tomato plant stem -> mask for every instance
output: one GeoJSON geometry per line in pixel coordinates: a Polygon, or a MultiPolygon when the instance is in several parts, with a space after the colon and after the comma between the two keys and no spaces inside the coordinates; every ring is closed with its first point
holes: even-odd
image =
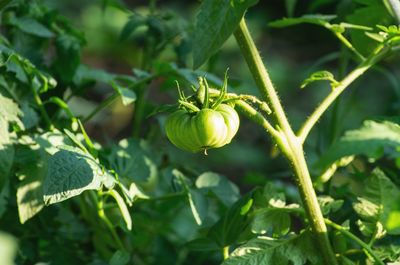
{"type": "Polygon", "coordinates": [[[377,62],[387,51],[386,49],[378,49],[378,52],[373,54],[345,77],[331,92],[320,104],[309,117],[305,122],[299,131],[298,135],[302,143],[305,141],[309,133],[314,126],[329,107],[342,92],[355,80],[363,74],[377,62]]]}
{"type": "Polygon", "coordinates": [[[315,236],[316,243],[319,247],[325,260],[325,264],[334,265],[338,264],[327,235],[327,229],[323,219],[322,213],[318,203],[315,191],[313,187],[304,155],[302,143],[294,133],[289,123],[272,82],[247,27],[244,18],[243,18],[234,34],[238,44],[260,91],[264,100],[270,103],[270,107],[279,127],[279,135],[272,135],[282,152],[288,159],[292,166],[295,174],[296,180],[309,222],[315,236]]]}
{"type": "Polygon", "coordinates": [[[235,100],[235,106],[238,110],[240,112],[256,123],[260,125],[262,127],[274,137],[278,137],[279,132],[267,121],[261,113],[256,110],[251,106],[242,100],[235,100]]]}
{"type": "Polygon", "coordinates": [[[381,260],[371,248],[370,245],[367,244],[359,238],[345,228],[335,223],[328,219],[324,219],[326,224],[337,230],[342,233],[342,234],[355,242],[361,246],[364,250],[368,252],[368,253],[376,262],[376,264],[384,265],[384,264],[381,260]]]}

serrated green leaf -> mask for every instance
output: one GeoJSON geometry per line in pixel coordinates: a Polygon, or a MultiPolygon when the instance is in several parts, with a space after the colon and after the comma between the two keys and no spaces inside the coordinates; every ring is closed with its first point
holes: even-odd
{"type": "Polygon", "coordinates": [[[302,85],[301,83],[301,88],[303,88],[312,83],[316,81],[321,81],[323,80],[328,81],[331,83],[332,89],[340,83],[335,79],[333,74],[328,71],[319,71],[314,73],[310,76],[310,77],[303,81],[302,85]]]}
{"type": "Polygon", "coordinates": [[[359,129],[349,131],[345,133],[345,135],[323,154],[315,166],[319,169],[325,170],[327,168],[333,163],[343,157],[354,155],[365,155],[369,157],[376,158],[382,155],[382,151],[384,147],[390,147],[397,148],[400,144],[400,125],[387,121],[378,122],[369,120],[364,122],[362,127],[359,129]]]}
{"type": "Polygon", "coordinates": [[[315,251],[314,242],[312,241],[312,237],[308,232],[304,232],[299,235],[292,235],[286,239],[275,239],[267,237],[259,237],[251,240],[234,250],[228,259],[223,262],[222,265],[254,265],[265,264],[284,265],[291,264],[295,265],[312,264],[323,264],[319,257],[319,253],[315,251]]]}
{"type": "Polygon", "coordinates": [[[195,69],[202,65],[207,59],[217,52],[228,38],[235,30],[247,9],[258,2],[258,0],[222,0],[218,1],[212,0],[204,0],[201,5],[198,13],[196,17],[195,30],[193,45],[193,55],[194,67],[195,69]]]}
{"type": "Polygon", "coordinates": [[[322,211],[323,215],[328,215],[329,213],[338,211],[343,205],[344,201],[342,200],[336,200],[331,197],[327,195],[322,195],[324,196],[318,196],[318,201],[322,211]]]}
{"type": "Polygon", "coordinates": [[[57,37],[56,40],[57,56],[53,63],[52,67],[61,81],[68,84],[72,82],[79,66],[81,61],[81,50],[82,40],[75,36],[66,34],[62,34],[57,37]]]}
{"type": "Polygon", "coordinates": [[[329,21],[333,20],[337,16],[335,15],[323,15],[319,14],[315,15],[314,14],[312,15],[304,15],[300,17],[294,18],[285,18],[271,22],[268,25],[272,27],[278,27],[278,28],[291,26],[304,23],[314,24],[318,25],[325,26],[329,25],[329,21]]]}
{"type": "Polygon", "coordinates": [[[6,68],[8,72],[11,72],[15,74],[16,78],[20,81],[24,83],[28,83],[29,81],[27,74],[24,69],[23,64],[22,64],[19,56],[13,53],[12,52],[14,51],[11,51],[11,53],[7,59],[5,63],[6,68]]]}
{"type": "Polygon", "coordinates": [[[47,205],[63,201],[70,198],[78,195],[86,190],[98,190],[107,180],[107,175],[95,159],[88,154],[77,148],[65,146],[58,148],[61,149],[49,158],[48,165],[48,170],[43,185],[44,200],[47,205]]]}
{"type": "Polygon", "coordinates": [[[273,184],[268,183],[261,192],[260,190],[255,192],[254,199],[254,207],[255,209],[253,213],[254,217],[251,224],[251,231],[256,234],[263,234],[267,233],[278,237],[279,236],[286,235],[289,231],[291,224],[290,213],[297,213],[301,210],[299,204],[291,204],[287,205],[286,202],[284,193],[277,192],[272,185],[273,184]]]}
{"type": "Polygon", "coordinates": [[[286,235],[290,231],[291,221],[290,217],[287,211],[282,208],[264,208],[266,209],[261,209],[255,212],[255,215],[251,225],[251,231],[256,234],[260,234],[271,233],[275,237],[286,235]]]}
{"type": "Polygon", "coordinates": [[[70,143],[58,130],[40,135],[34,135],[33,137],[25,136],[20,138],[16,150],[16,155],[15,166],[17,169],[15,174],[20,181],[17,187],[17,199],[19,218],[21,223],[24,223],[41,211],[44,205],[43,196],[43,179],[47,172],[47,163],[49,156],[60,150],[56,146],[70,143]]]}
{"type": "Polygon", "coordinates": [[[133,139],[125,139],[120,141],[118,145],[114,145],[112,148],[111,153],[108,159],[112,168],[117,172],[120,177],[128,179],[138,184],[143,184],[150,183],[156,180],[158,175],[156,163],[152,159],[151,153],[146,145],[146,142],[133,139]]]}
{"type": "Polygon", "coordinates": [[[237,186],[225,177],[212,172],[205,172],[198,177],[195,184],[197,188],[210,191],[223,203],[228,207],[232,205],[234,202],[238,200],[239,196],[239,190],[237,186]]]}
{"type": "MultiPolygon", "coordinates": [[[[358,202],[354,203],[353,207],[357,214],[359,215],[360,219],[359,225],[361,226],[361,230],[365,235],[370,236],[374,234],[377,228],[382,227],[382,231],[375,237],[383,236],[387,227],[390,213],[396,210],[400,210],[399,204],[400,202],[400,191],[382,171],[377,168],[371,174],[365,182],[363,194],[358,198],[358,202]]],[[[394,229],[392,230],[387,230],[388,234],[393,234],[397,235],[400,234],[400,229],[394,229]]]]}

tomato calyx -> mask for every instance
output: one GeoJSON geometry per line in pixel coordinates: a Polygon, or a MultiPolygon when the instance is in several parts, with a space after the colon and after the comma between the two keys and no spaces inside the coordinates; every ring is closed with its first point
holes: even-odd
{"type": "Polygon", "coordinates": [[[228,77],[227,74],[228,70],[227,70],[224,77],[224,81],[219,93],[215,93],[216,89],[211,89],[208,84],[206,77],[199,77],[198,80],[199,85],[198,89],[192,86],[192,90],[196,93],[194,95],[187,97],[185,96],[183,91],[180,87],[178,82],[176,81],[179,97],[178,103],[180,104],[180,108],[187,110],[189,112],[197,112],[203,109],[211,109],[216,110],[220,104],[222,104],[225,100],[229,100],[226,98],[227,92],[227,81],[228,77]],[[211,95],[210,90],[213,90],[214,93],[211,95]]]}

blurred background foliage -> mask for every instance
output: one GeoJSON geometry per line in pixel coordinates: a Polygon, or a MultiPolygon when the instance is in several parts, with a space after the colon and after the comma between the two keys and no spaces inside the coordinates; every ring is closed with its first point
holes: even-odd
{"type": "MultiPolygon", "coordinates": [[[[125,105],[118,99],[85,123],[87,133],[96,141],[110,148],[111,155],[105,156],[110,166],[115,164],[112,154],[117,149],[115,143],[132,135],[147,140],[152,158],[159,167],[156,184],[167,191],[170,187],[176,167],[191,175],[197,176],[206,171],[218,172],[236,184],[242,194],[257,186],[262,186],[272,181],[276,190],[284,191],[291,201],[298,196],[287,163],[279,154],[270,140],[260,128],[243,118],[239,132],[231,144],[216,150],[210,150],[208,156],[187,153],[177,149],[167,140],[162,126],[166,117],[165,113],[149,116],[158,105],[176,103],[177,95],[175,79],[190,92],[190,82],[196,77],[192,72],[191,45],[194,19],[199,1],[180,1],[58,0],[45,0],[44,5],[49,10],[55,10],[71,22],[71,47],[80,46],[56,62],[53,73],[66,95],[74,84],[79,83],[74,89],[81,91],[69,99],[68,104],[76,116],[85,117],[112,95],[114,90],[108,82],[87,82],[74,73],[68,74],[69,69],[73,69],[75,63],[117,74],[139,78],[153,74],[158,76],[135,91],[138,99],[133,105],[125,105]]],[[[317,25],[303,24],[285,28],[272,28],[267,23],[284,17],[299,16],[312,13],[336,14],[335,22],[347,21],[371,26],[394,23],[380,0],[343,0],[291,1],[274,0],[261,2],[247,13],[248,23],[294,128],[299,128],[301,123],[330,90],[328,83],[316,82],[304,89],[300,89],[301,83],[315,71],[330,70],[338,80],[356,65],[357,61],[332,33],[317,25]],[[366,22],[366,13],[371,14],[371,7],[375,11],[366,22]]],[[[399,54],[388,58],[351,86],[326,114],[313,131],[306,145],[307,158],[311,166],[346,130],[359,128],[364,120],[381,116],[398,116],[400,112],[400,81],[399,54]]],[[[218,253],[198,252],[193,253],[181,246],[201,233],[188,206],[175,207],[183,198],[178,197],[163,201],[144,201],[133,205],[132,214],[135,226],[128,244],[139,251],[133,257],[134,264],[217,264],[220,257],[218,253]]],[[[32,247],[29,238],[39,236],[25,232],[20,224],[9,230],[20,235],[22,254],[18,257],[21,264],[28,264],[39,255],[44,261],[48,257],[56,258],[52,264],[78,264],[82,261],[95,260],[90,264],[105,264],[99,259],[83,258],[93,247],[89,241],[90,232],[95,239],[113,241],[109,235],[98,235],[95,231],[87,230],[81,219],[72,214],[77,206],[71,203],[66,210],[60,206],[49,207],[35,220],[27,224],[40,233],[38,246],[32,247]],[[57,228],[57,241],[51,241],[54,231],[38,231],[46,220],[57,228]],[[87,249],[83,249],[76,243],[77,237],[87,249]],[[40,255],[32,249],[40,249],[40,255]],[[64,246],[66,250],[58,252],[64,246]]],[[[206,75],[214,85],[219,83],[226,69],[229,68],[229,89],[237,93],[259,94],[234,39],[230,38],[224,45],[198,72],[206,75]]],[[[46,65],[38,54],[45,52],[50,58],[53,54],[44,45],[40,51],[34,44],[38,38],[15,32],[13,42],[16,50],[39,65],[46,65]]],[[[380,163],[396,169],[393,160],[383,158],[372,165],[359,158],[352,167],[338,173],[337,183],[345,177],[373,167],[380,163]]],[[[368,54],[368,40],[352,31],[349,37],[362,54],[368,54]]],[[[239,197],[239,190],[228,185],[232,192],[227,206],[239,197]]],[[[18,219],[17,213],[7,214],[1,224],[6,224],[18,219]]],[[[82,76],[102,76],[102,72],[86,72],[82,69],[82,76]]],[[[141,183],[145,190],[153,191],[155,183],[141,183]]],[[[118,213],[110,213],[113,222],[120,222],[118,213]]],[[[218,216],[210,216],[209,224],[218,220],[218,216]]],[[[110,255],[105,249],[104,256],[110,255]]]]}
{"type": "MultiPolygon", "coordinates": [[[[328,82],[315,83],[303,90],[299,89],[301,84],[311,73],[322,69],[332,71],[338,80],[349,70],[356,65],[349,51],[341,45],[332,33],[321,27],[309,24],[303,24],[282,29],[269,27],[268,23],[274,20],[290,16],[299,16],[312,13],[337,14],[335,21],[358,22],[357,14],[368,11],[368,2],[347,0],[339,1],[298,1],[293,11],[287,9],[286,1],[275,1],[261,2],[247,13],[250,27],[293,125],[296,129],[329,90],[328,82]]],[[[82,51],[82,62],[91,66],[122,74],[130,74],[132,68],[143,69],[143,60],[148,29],[144,26],[138,28],[129,36],[121,35],[130,16],[137,14],[144,16],[149,13],[149,1],[46,1],[49,7],[58,9],[61,13],[72,20],[73,24],[83,32],[87,41],[82,51]]],[[[365,119],[378,115],[391,116],[399,113],[400,85],[400,69],[396,67],[399,57],[397,55],[387,59],[381,66],[372,70],[368,76],[356,82],[323,118],[312,134],[312,138],[308,142],[307,150],[312,163],[313,153],[319,154],[340,137],[345,129],[358,128],[365,119]]],[[[200,154],[192,155],[176,150],[171,150],[174,154],[171,158],[178,164],[184,163],[200,170],[210,169],[227,174],[240,184],[251,186],[253,181],[263,182],[268,178],[284,179],[289,176],[285,162],[278,157],[271,156],[275,151],[261,130],[243,118],[241,128],[232,144],[217,150],[213,150],[207,158],[200,154]]],[[[171,42],[153,59],[150,69],[169,62],[178,63],[179,67],[191,68],[190,46],[192,25],[198,1],[155,1],[156,10],[171,28],[153,33],[156,40],[162,34],[171,36],[171,42]]],[[[243,60],[234,39],[230,38],[223,47],[202,69],[221,78],[226,68],[230,69],[229,74],[231,88],[237,93],[258,94],[246,65],[243,60]]],[[[99,114],[91,125],[95,131],[89,131],[103,141],[107,138],[119,139],[131,133],[132,109],[115,103],[109,110],[99,114]]],[[[175,83],[162,80],[155,80],[148,86],[148,114],[152,107],[165,103],[173,103],[176,97],[175,83]]],[[[93,104],[105,98],[112,89],[98,85],[90,91],[93,101],[88,104],[71,103],[78,113],[88,113],[93,104]]],[[[144,120],[142,136],[159,138],[163,115],[144,120]]],[[[383,10],[378,9],[376,16],[370,18],[367,24],[372,25],[391,22],[383,5],[378,1],[383,10]]],[[[163,140],[157,140],[162,148],[176,149],[165,140],[165,136],[161,133],[163,140]]],[[[355,46],[357,47],[357,36],[354,36],[355,46]]]]}

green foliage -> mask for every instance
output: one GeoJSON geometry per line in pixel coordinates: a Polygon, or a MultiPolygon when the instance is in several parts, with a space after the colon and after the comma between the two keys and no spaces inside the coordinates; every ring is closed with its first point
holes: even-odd
{"type": "MultiPolygon", "coordinates": [[[[0,22],[2,26],[0,37],[0,228],[0,261],[2,265],[51,263],[56,264],[107,264],[116,265],[139,264],[159,265],[180,264],[238,265],[243,264],[327,264],[322,258],[322,249],[313,234],[309,198],[314,209],[320,210],[328,227],[327,236],[333,246],[334,254],[342,264],[399,263],[400,197],[398,172],[400,167],[400,135],[397,94],[390,94],[380,76],[366,74],[358,83],[361,90],[348,93],[329,110],[328,119],[322,119],[317,142],[312,134],[302,150],[300,137],[287,137],[274,104],[258,98],[239,58],[238,48],[228,42],[224,51],[218,52],[233,33],[248,10],[259,2],[255,0],[201,1],[195,19],[188,18],[192,6],[183,2],[148,1],[148,6],[138,4],[126,5],[121,0],[85,1],[0,0],[0,22]],[[254,118],[265,129],[257,131],[243,119],[243,125],[230,145],[212,152],[208,156],[188,154],[174,148],[167,142],[164,111],[190,107],[189,103],[196,106],[215,109],[224,105],[243,111],[244,117],[254,118]],[[308,164],[314,164],[313,179],[319,197],[307,197],[295,187],[313,192],[312,184],[294,181],[282,156],[288,157],[295,169],[305,151],[308,164]],[[200,79],[210,82],[208,93],[189,95],[200,79]],[[94,36],[107,48],[99,55],[85,44],[95,42],[94,36]],[[92,12],[101,8],[105,25],[89,28],[89,24],[98,19],[92,12]],[[270,153],[266,155],[265,140],[260,134],[268,131],[274,137],[270,153]],[[157,107],[165,102],[174,103],[176,82],[180,84],[180,103],[157,107]],[[222,76],[227,67],[231,69],[229,86],[222,76]],[[365,119],[361,128],[346,131],[350,124],[356,124],[365,119]],[[90,36],[86,41],[84,31],[90,31],[90,36]],[[293,150],[298,151],[294,156],[287,155],[293,150]]],[[[259,18],[249,28],[270,44],[260,47],[274,77],[282,75],[285,83],[276,82],[289,111],[283,115],[294,119],[287,124],[299,124],[302,109],[311,110],[324,93],[331,96],[350,84],[355,73],[361,75],[370,67],[389,77],[392,86],[396,88],[400,28],[394,22],[395,14],[379,0],[340,2],[325,0],[303,3],[293,0],[286,0],[284,5],[274,7],[269,3],[260,3],[248,13],[249,18],[259,18]],[[324,27],[332,33],[328,38],[316,31],[310,33],[300,30],[287,35],[286,31],[266,28],[266,17],[289,16],[267,24],[271,27],[280,28],[306,23],[324,27]],[[328,80],[332,89],[291,92],[284,87],[295,86],[306,73],[312,73],[300,86],[318,85],[328,80]],[[333,53],[317,59],[312,68],[306,58],[314,56],[314,46],[333,53]],[[331,40],[336,36],[342,46],[339,53],[338,45],[331,40]],[[374,66],[380,60],[385,60],[384,66],[374,66]],[[304,102],[297,93],[307,93],[304,102]],[[269,56],[271,46],[277,54],[269,56]]],[[[301,172],[309,172],[305,163],[301,172]]]]}
{"type": "Polygon", "coordinates": [[[193,43],[193,66],[195,69],[199,67],[218,50],[235,30],[247,9],[258,2],[257,0],[247,0],[243,1],[233,0],[226,0],[220,1],[204,0],[196,17],[195,33],[193,43]]]}
{"type": "Polygon", "coordinates": [[[372,121],[365,121],[362,127],[359,129],[348,131],[344,136],[339,139],[339,141],[323,154],[316,164],[316,168],[325,169],[334,162],[344,157],[355,155],[364,155],[376,159],[382,156],[385,147],[390,147],[394,148],[398,147],[400,139],[400,128],[398,124],[387,121],[380,122],[372,121]]]}
{"type": "Polygon", "coordinates": [[[398,222],[392,223],[389,230],[387,227],[389,220],[389,216],[399,210],[400,191],[384,173],[379,169],[375,169],[365,181],[364,186],[364,190],[360,197],[358,197],[357,202],[353,204],[354,210],[356,211],[360,218],[357,223],[359,226],[362,233],[366,236],[372,236],[378,239],[384,236],[386,233],[396,235],[400,234],[400,225],[398,222]]]}
{"type": "Polygon", "coordinates": [[[307,86],[311,83],[317,81],[325,80],[330,82],[331,87],[333,88],[339,84],[339,82],[335,80],[333,74],[328,71],[320,71],[313,73],[310,77],[303,81],[302,85],[301,83],[301,88],[305,88],[307,86]]]}
{"type": "Polygon", "coordinates": [[[267,237],[260,237],[250,240],[233,251],[230,257],[221,264],[225,265],[264,264],[268,264],[272,263],[285,265],[290,264],[301,265],[309,263],[314,264],[319,264],[321,261],[318,254],[314,250],[312,239],[309,232],[305,231],[298,235],[289,235],[288,238],[282,239],[275,239],[267,237]]]}

